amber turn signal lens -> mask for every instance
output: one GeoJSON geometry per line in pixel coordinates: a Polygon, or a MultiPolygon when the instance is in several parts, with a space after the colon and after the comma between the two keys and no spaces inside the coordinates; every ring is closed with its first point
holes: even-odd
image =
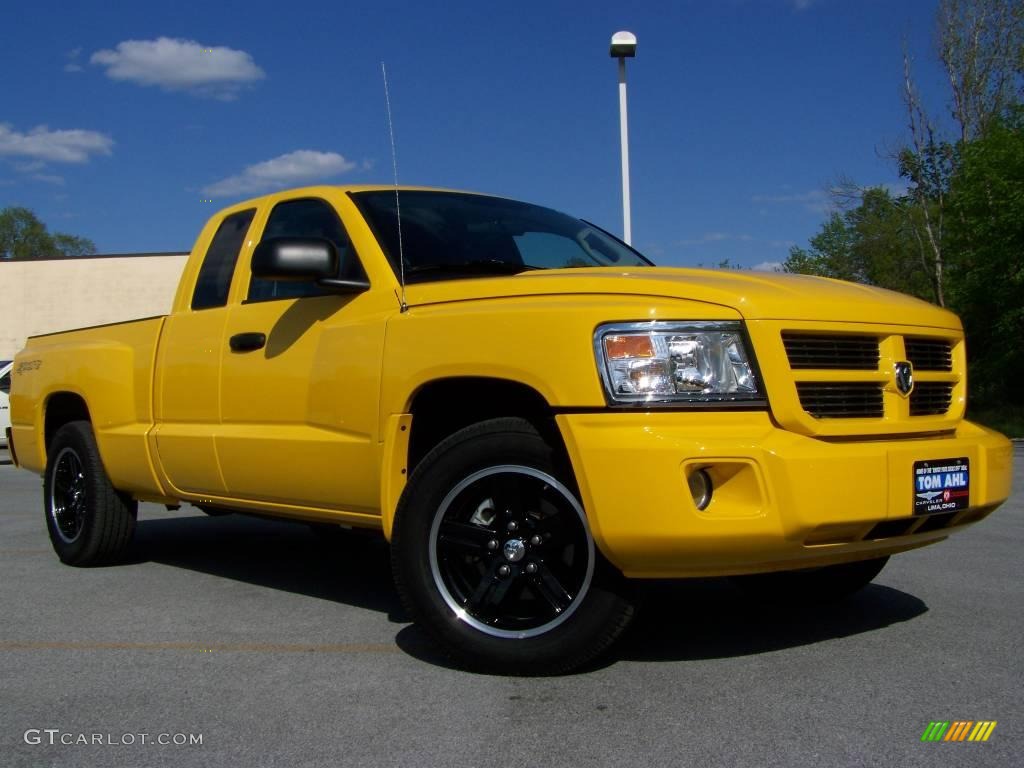
{"type": "Polygon", "coordinates": [[[630,358],[651,358],[655,356],[653,343],[650,335],[608,335],[604,340],[607,358],[611,360],[630,358]]]}

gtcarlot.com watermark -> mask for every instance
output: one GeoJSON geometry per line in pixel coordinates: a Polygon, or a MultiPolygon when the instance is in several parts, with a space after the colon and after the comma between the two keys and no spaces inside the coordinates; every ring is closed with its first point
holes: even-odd
{"type": "Polygon", "coordinates": [[[53,728],[27,729],[22,737],[27,745],[72,746],[160,746],[193,747],[203,745],[203,734],[190,733],[108,732],[76,732],[53,728]]]}

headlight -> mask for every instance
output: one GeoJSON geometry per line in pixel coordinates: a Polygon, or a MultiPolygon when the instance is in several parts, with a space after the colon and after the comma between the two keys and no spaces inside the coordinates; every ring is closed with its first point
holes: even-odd
{"type": "Polygon", "coordinates": [[[741,322],[656,322],[601,325],[594,336],[599,366],[607,393],[611,401],[620,403],[737,402],[755,401],[763,398],[744,340],[741,322]]]}

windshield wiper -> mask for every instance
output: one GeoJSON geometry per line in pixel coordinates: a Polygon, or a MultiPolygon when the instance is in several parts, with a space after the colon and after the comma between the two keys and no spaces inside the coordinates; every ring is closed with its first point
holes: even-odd
{"type": "Polygon", "coordinates": [[[432,272],[443,273],[498,274],[516,274],[526,271],[545,269],[544,267],[509,262],[496,259],[485,259],[483,260],[475,260],[458,263],[446,263],[426,264],[406,267],[405,274],[420,274],[432,272]]]}

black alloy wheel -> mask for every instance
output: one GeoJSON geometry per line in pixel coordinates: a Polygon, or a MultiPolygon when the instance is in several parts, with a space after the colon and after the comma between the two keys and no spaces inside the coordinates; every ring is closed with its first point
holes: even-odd
{"type": "Polygon", "coordinates": [[[509,417],[483,421],[460,430],[433,448],[414,469],[397,508],[392,534],[392,566],[398,590],[409,613],[459,665],[479,671],[526,675],[560,674],[590,662],[614,643],[630,622],[634,611],[628,582],[598,551],[562,447],[525,419],[509,417]]]}
{"type": "Polygon", "coordinates": [[[462,620],[485,633],[497,637],[524,638],[543,634],[568,619],[580,604],[592,580],[595,560],[593,541],[589,535],[583,510],[570,491],[552,476],[531,467],[519,465],[500,465],[476,471],[457,484],[439,505],[430,532],[430,562],[435,585],[450,608],[463,616],[462,620]]]}
{"type": "Polygon", "coordinates": [[[75,421],[62,425],[50,440],[44,482],[44,507],[46,523],[52,546],[62,562],[79,567],[112,562],[123,556],[133,536],[137,512],[137,501],[115,489],[105,471],[91,424],[87,421],[75,421]]]}

